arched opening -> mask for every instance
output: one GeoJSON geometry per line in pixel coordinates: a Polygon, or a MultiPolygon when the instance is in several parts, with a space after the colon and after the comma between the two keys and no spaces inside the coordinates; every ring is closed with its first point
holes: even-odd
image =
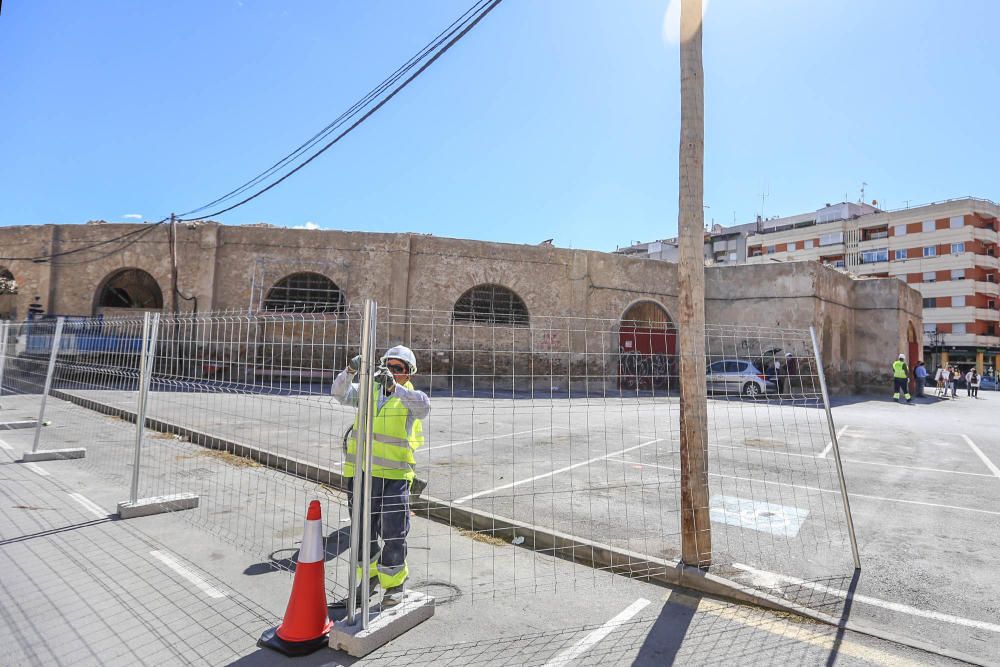
{"type": "Polygon", "coordinates": [[[157,282],[148,272],[134,268],[119,270],[109,275],[98,290],[95,305],[95,314],[99,314],[105,309],[128,309],[157,310],[163,308],[163,297],[162,292],[157,282]]]}
{"type": "Polygon", "coordinates": [[[298,272],[282,278],[268,291],[263,304],[263,310],[273,312],[337,313],[344,309],[345,303],[343,292],[333,281],[321,274],[313,272],[298,272]]]}
{"type": "Polygon", "coordinates": [[[671,377],[676,375],[676,329],[667,311],[656,301],[640,301],[631,305],[622,316],[619,328],[619,387],[629,389],[669,389],[671,377]]]}
{"type": "Polygon", "coordinates": [[[469,289],[455,303],[453,315],[454,322],[469,322],[481,324],[516,326],[528,326],[530,321],[528,311],[522,299],[510,289],[496,284],[482,284],[469,289]]]}
{"type": "Polygon", "coordinates": [[[16,302],[18,291],[18,286],[14,274],[8,269],[4,268],[0,268],[0,319],[12,320],[16,319],[16,302]]]}

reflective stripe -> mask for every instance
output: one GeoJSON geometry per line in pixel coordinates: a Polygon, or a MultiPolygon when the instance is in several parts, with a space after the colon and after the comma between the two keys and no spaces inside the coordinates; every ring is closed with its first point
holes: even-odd
{"type": "Polygon", "coordinates": [[[411,449],[410,442],[407,438],[401,438],[379,433],[375,435],[375,440],[388,444],[398,446],[402,446],[411,449]]]}
{"type": "Polygon", "coordinates": [[[381,565],[378,566],[378,572],[379,582],[383,589],[387,589],[403,585],[408,576],[408,566],[404,563],[403,565],[390,567],[381,565]]]}
{"type": "Polygon", "coordinates": [[[397,461],[380,457],[373,456],[373,465],[391,469],[406,470],[415,471],[415,465],[404,461],[397,461]]]}

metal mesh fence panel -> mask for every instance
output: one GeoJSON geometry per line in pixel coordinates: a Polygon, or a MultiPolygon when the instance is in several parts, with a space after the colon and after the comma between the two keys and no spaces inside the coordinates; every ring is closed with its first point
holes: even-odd
{"type": "MultiPolygon", "coordinates": [[[[682,513],[707,510],[713,546],[711,571],[770,591],[761,570],[815,580],[851,574],[849,535],[819,379],[820,370],[808,332],[717,324],[707,327],[704,365],[708,390],[708,507],[681,507],[679,422],[677,330],[666,318],[621,320],[531,315],[506,294],[471,293],[454,312],[378,309],[375,341],[380,372],[397,365],[396,376],[427,396],[430,406],[413,459],[416,476],[404,505],[397,490],[372,502],[384,502],[382,522],[405,519],[409,585],[431,589],[440,597],[458,589],[473,598],[611,584],[614,573],[655,580],[667,579],[681,553],[682,513]],[[417,370],[399,368],[401,359],[380,359],[384,351],[401,344],[412,350],[417,370]]],[[[146,409],[147,429],[142,440],[139,495],[145,497],[187,492],[201,496],[200,506],[185,517],[262,558],[260,568],[292,568],[306,504],[315,497],[323,500],[329,589],[341,594],[347,586],[350,520],[344,476],[356,407],[331,395],[331,385],[361,348],[360,308],[345,306],[330,312],[165,316],[160,319],[146,409]]],[[[87,461],[122,483],[130,477],[137,405],[141,319],[67,321],[67,347],[59,355],[52,396],[88,449],[87,461]]],[[[17,387],[44,386],[44,354],[31,355],[30,335],[19,330],[5,345],[5,394],[17,387]]],[[[408,421],[392,424],[385,412],[383,445],[407,440],[408,421]]],[[[389,447],[379,453],[382,468],[411,469],[389,447]]],[[[391,552],[400,531],[381,525],[381,553],[391,552]]],[[[384,391],[374,386],[377,413],[391,405],[384,391]]]]}

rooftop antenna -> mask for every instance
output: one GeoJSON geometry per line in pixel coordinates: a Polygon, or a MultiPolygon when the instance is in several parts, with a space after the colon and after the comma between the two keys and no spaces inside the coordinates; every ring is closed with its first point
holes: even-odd
{"type": "Polygon", "coordinates": [[[865,189],[868,184],[866,182],[862,182],[860,192],[860,196],[859,203],[864,203],[865,201],[865,189]]]}
{"type": "Polygon", "coordinates": [[[762,203],[760,216],[763,221],[765,218],[765,200],[769,195],[769,184],[765,182],[764,188],[762,188],[761,197],[762,203]]]}

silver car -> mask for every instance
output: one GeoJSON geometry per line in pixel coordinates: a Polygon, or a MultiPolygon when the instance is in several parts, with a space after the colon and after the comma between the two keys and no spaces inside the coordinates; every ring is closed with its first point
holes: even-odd
{"type": "Polygon", "coordinates": [[[777,392],[777,384],[756,366],[754,362],[743,359],[724,359],[711,363],[707,368],[707,388],[709,392],[743,396],[754,398],[764,394],[777,392]]]}

